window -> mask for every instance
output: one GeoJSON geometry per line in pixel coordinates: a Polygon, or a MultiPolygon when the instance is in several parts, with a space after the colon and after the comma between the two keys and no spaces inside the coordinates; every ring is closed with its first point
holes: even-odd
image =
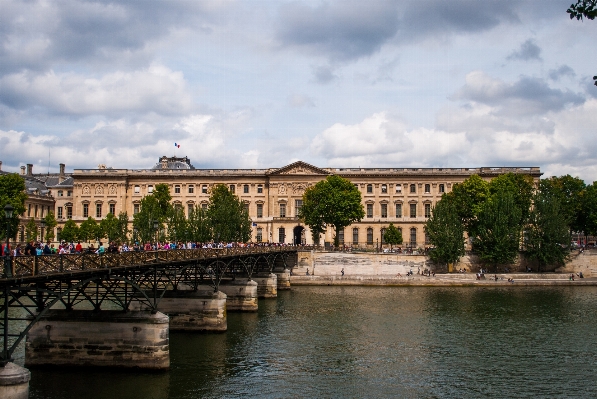
{"type": "Polygon", "coordinates": [[[109,213],[112,213],[110,214],[115,215],[116,211],[115,210],[115,205],[114,203],[110,203],[109,206],[109,213]]]}
{"type": "Polygon", "coordinates": [[[257,188],[257,193],[259,194],[263,193],[263,185],[258,185],[257,188]]]}
{"type": "Polygon", "coordinates": [[[387,208],[387,204],[386,203],[382,203],[381,206],[381,217],[383,218],[387,218],[388,216],[387,208]]]}
{"type": "Polygon", "coordinates": [[[248,194],[249,192],[249,185],[245,184],[244,186],[243,184],[243,192],[244,194],[248,194]]]}
{"type": "Polygon", "coordinates": [[[372,245],[373,243],[373,230],[372,228],[368,228],[367,231],[367,244],[372,245]]]}
{"type": "Polygon", "coordinates": [[[424,214],[426,218],[432,217],[431,216],[431,204],[428,203],[424,205],[424,214]]]}
{"type": "Polygon", "coordinates": [[[35,205],[35,210],[34,217],[37,218],[38,216],[38,205],[35,205]]]}
{"type": "Polygon", "coordinates": [[[72,191],[67,191],[67,196],[70,196],[68,197],[72,196],[72,191]]]}
{"type": "Polygon", "coordinates": [[[286,204],[282,203],[280,204],[279,205],[279,216],[282,217],[286,217],[286,204]]]}
{"type": "Polygon", "coordinates": [[[415,246],[416,248],[417,240],[417,233],[416,228],[411,228],[410,231],[410,246],[414,248],[415,246]]]}
{"type": "Polygon", "coordinates": [[[57,240],[59,241],[61,240],[62,228],[58,227],[60,228],[57,228],[57,240]]]}
{"type": "Polygon", "coordinates": [[[279,243],[284,243],[285,241],[285,228],[281,227],[283,228],[279,228],[279,243]]]}
{"type": "Polygon", "coordinates": [[[395,188],[395,192],[397,193],[401,193],[402,192],[402,188],[401,184],[396,184],[395,188]]]}
{"type": "Polygon", "coordinates": [[[206,203],[202,203],[201,206],[203,210],[207,210],[208,208],[208,204],[206,203]]]}
{"type": "Polygon", "coordinates": [[[430,184],[425,184],[424,187],[424,192],[426,193],[430,193],[430,184]]]}
{"type": "Polygon", "coordinates": [[[384,237],[386,232],[386,228],[382,228],[380,231],[381,237],[381,243],[382,245],[385,244],[385,239],[384,237]]]}
{"type": "Polygon", "coordinates": [[[396,217],[398,218],[402,217],[402,205],[401,203],[397,203],[396,205],[395,203],[396,213],[396,217]]]}
{"type": "Polygon", "coordinates": [[[339,244],[342,245],[344,244],[344,229],[340,229],[338,232],[338,236],[339,244]]]}
{"type": "Polygon", "coordinates": [[[193,204],[187,204],[187,217],[189,217],[192,213],[194,206],[193,204]]]}
{"type": "Polygon", "coordinates": [[[439,193],[444,193],[445,191],[445,189],[444,184],[439,184],[439,193]]]}
{"type": "Polygon", "coordinates": [[[207,194],[208,192],[208,190],[207,185],[202,185],[202,192],[203,194],[207,194]]]}
{"type": "Polygon", "coordinates": [[[263,238],[263,229],[261,228],[257,228],[256,239],[257,242],[262,242],[263,238]]]}
{"type": "Polygon", "coordinates": [[[140,204],[135,203],[134,205],[133,203],[133,213],[135,214],[139,213],[140,209],[140,204]]]}
{"type": "Polygon", "coordinates": [[[57,218],[62,219],[63,217],[63,207],[57,207],[57,218]]]}
{"type": "Polygon", "coordinates": [[[181,192],[181,186],[179,185],[175,185],[174,188],[174,193],[176,194],[180,194],[181,192]]]}
{"type": "Polygon", "coordinates": [[[248,202],[244,202],[243,204],[243,208],[246,212],[248,215],[249,211],[249,204],[248,202]]]}
{"type": "Polygon", "coordinates": [[[63,192],[62,190],[58,190],[57,195],[59,196],[57,197],[61,197],[63,196],[63,192]]]}
{"type": "Polygon", "coordinates": [[[382,184],[381,187],[381,192],[383,193],[387,193],[387,186],[386,184],[382,184]]]}
{"type": "Polygon", "coordinates": [[[229,191],[234,194],[235,192],[235,185],[231,184],[230,186],[229,184],[229,191]]]}
{"type": "Polygon", "coordinates": [[[89,216],[89,204],[83,204],[83,216],[84,218],[88,218],[89,216]]]}
{"type": "Polygon", "coordinates": [[[301,200],[295,200],[295,216],[299,217],[300,215],[301,210],[303,205],[303,201],[301,200]]]}
{"type": "Polygon", "coordinates": [[[372,184],[368,184],[366,187],[366,192],[369,193],[373,193],[373,188],[372,184]]]}
{"type": "Polygon", "coordinates": [[[98,203],[97,205],[96,203],[96,218],[101,218],[102,216],[102,204],[98,203]]]}
{"type": "Polygon", "coordinates": [[[410,193],[416,193],[416,185],[414,184],[410,184],[410,193]]]}
{"type": "Polygon", "coordinates": [[[372,218],[373,216],[373,204],[367,204],[367,218],[372,218]]]}
{"type": "Polygon", "coordinates": [[[140,187],[139,185],[135,185],[134,188],[134,192],[135,194],[139,194],[140,192],[140,187]]]}
{"type": "Polygon", "coordinates": [[[352,233],[352,240],[354,245],[358,244],[359,234],[359,229],[357,228],[353,228],[352,233]]]}
{"type": "Polygon", "coordinates": [[[67,219],[72,219],[73,215],[72,208],[72,206],[66,206],[67,219]]]}
{"type": "Polygon", "coordinates": [[[412,218],[416,218],[416,204],[410,204],[410,217],[412,218]]]}
{"type": "Polygon", "coordinates": [[[263,204],[257,204],[257,217],[259,218],[263,217],[263,204]]]}
{"type": "Polygon", "coordinates": [[[428,236],[427,232],[425,232],[425,245],[429,245],[430,243],[429,234],[428,236]]]}
{"type": "Polygon", "coordinates": [[[28,207],[28,215],[26,216],[30,217],[31,215],[31,204],[29,204],[28,207]]]}
{"type": "Polygon", "coordinates": [[[189,185],[188,188],[188,192],[189,194],[193,194],[194,192],[194,185],[189,185]]]}

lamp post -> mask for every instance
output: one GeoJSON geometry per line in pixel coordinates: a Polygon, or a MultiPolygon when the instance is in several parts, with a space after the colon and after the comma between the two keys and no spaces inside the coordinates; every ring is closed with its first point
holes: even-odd
{"type": "Polygon", "coordinates": [[[159,221],[157,220],[153,220],[153,227],[155,231],[155,239],[156,239],[155,243],[156,251],[158,248],[158,233],[159,221]]]}
{"type": "MultiPolygon", "coordinates": [[[[8,204],[4,207],[7,230],[6,237],[5,258],[4,262],[5,275],[7,278],[12,277],[11,262],[9,242],[10,242],[10,222],[13,216],[14,207],[10,204],[8,204]]],[[[8,309],[6,309],[6,313],[8,313],[8,309]]],[[[7,328],[5,324],[5,331],[7,328]]]]}
{"type": "Polygon", "coordinates": [[[41,229],[41,238],[40,240],[43,244],[44,240],[44,230],[46,223],[44,219],[42,219],[40,223],[41,229]]]}
{"type": "Polygon", "coordinates": [[[376,238],[376,252],[379,252],[379,240],[380,239],[376,238]]]}

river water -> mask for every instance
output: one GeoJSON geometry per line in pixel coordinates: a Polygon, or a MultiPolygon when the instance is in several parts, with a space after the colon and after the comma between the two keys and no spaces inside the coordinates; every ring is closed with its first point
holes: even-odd
{"type": "Polygon", "coordinates": [[[280,291],[277,299],[260,300],[258,314],[228,314],[228,332],[221,334],[170,333],[171,370],[160,373],[76,369],[66,370],[33,369],[29,398],[63,399],[140,398],[464,398],[494,397],[541,398],[597,398],[596,374],[597,368],[597,287],[332,287],[296,287],[289,291],[280,291]]]}

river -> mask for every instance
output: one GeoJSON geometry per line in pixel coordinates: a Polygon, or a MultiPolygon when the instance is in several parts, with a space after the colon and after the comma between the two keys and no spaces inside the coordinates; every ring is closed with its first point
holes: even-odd
{"type": "Polygon", "coordinates": [[[33,369],[29,398],[59,399],[190,398],[475,398],[483,397],[552,398],[583,398],[596,397],[597,346],[595,342],[597,327],[597,287],[297,287],[289,291],[280,291],[277,299],[260,300],[258,314],[228,313],[228,332],[221,334],[170,333],[171,370],[159,373],[75,369],[33,369]]]}

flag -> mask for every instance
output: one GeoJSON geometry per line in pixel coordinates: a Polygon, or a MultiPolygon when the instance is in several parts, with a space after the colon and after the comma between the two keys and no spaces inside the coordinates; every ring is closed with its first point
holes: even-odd
{"type": "Polygon", "coordinates": [[[180,144],[174,143],[174,146],[178,148],[180,148],[180,144]]]}

